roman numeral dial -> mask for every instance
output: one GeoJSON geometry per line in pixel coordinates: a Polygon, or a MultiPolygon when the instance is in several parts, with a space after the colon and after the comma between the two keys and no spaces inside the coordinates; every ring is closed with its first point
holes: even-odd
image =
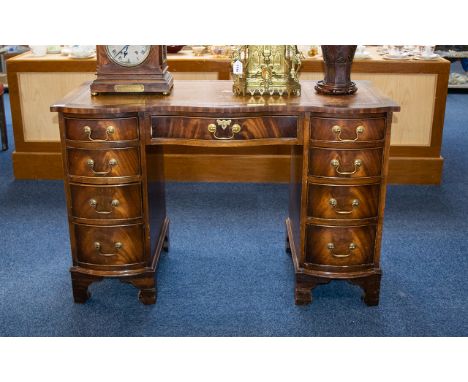
{"type": "Polygon", "coordinates": [[[150,52],[150,45],[106,45],[106,53],[110,60],[119,65],[127,67],[132,67],[137,66],[143,62],[148,56],[150,52]]]}

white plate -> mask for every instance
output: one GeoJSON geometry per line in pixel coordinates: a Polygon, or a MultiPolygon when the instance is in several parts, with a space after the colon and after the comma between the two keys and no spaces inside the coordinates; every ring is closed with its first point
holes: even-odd
{"type": "Polygon", "coordinates": [[[412,58],[407,55],[396,56],[392,55],[385,55],[384,54],[383,59],[392,60],[409,60],[412,58]]]}
{"type": "Polygon", "coordinates": [[[370,53],[368,52],[366,52],[364,53],[359,54],[357,52],[354,57],[356,59],[370,59],[371,57],[370,53]]]}
{"type": "Polygon", "coordinates": [[[440,56],[437,54],[433,54],[429,56],[421,56],[423,55],[414,56],[413,58],[417,60],[435,60],[439,58],[440,56]]]}
{"type": "Polygon", "coordinates": [[[86,59],[93,58],[95,55],[95,53],[92,53],[86,56],[79,56],[71,54],[69,56],[70,58],[77,59],[86,59]]]}

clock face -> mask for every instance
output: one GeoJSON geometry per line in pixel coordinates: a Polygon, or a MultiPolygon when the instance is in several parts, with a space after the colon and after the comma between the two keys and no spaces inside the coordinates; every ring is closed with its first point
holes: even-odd
{"type": "Polygon", "coordinates": [[[109,58],[115,63],[122,66],[129,67],[139,66],[138,65],[145,61],[149,54],[151,45],[106,45],[106,52],[109,58]]]}

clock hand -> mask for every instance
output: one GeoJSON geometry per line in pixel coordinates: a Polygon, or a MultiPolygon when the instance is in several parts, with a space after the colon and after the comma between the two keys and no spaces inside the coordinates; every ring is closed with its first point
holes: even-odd
{"type": "Polygon", "coordinates": [[[118,52],[114,55],[114,58],[118,56],[121,52],[122,53],[124,54],[124,58],[127,54],[127,53],[129,45],[124,45],[124,47],[118,52]]]}

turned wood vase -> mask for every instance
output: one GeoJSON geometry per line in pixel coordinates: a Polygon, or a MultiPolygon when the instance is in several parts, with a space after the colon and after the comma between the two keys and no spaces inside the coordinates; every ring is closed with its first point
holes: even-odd
{"type": "Polygon", "coordinates": [[[355,93],[357,90],[355,83],[351,81],[350,76],[352,63],[357,45],[321,45],[324,63],[324,71],[325,75],[324,80],[318,82],[314,89],[320,94],[331,95],[347,95],[355,93]]]}

